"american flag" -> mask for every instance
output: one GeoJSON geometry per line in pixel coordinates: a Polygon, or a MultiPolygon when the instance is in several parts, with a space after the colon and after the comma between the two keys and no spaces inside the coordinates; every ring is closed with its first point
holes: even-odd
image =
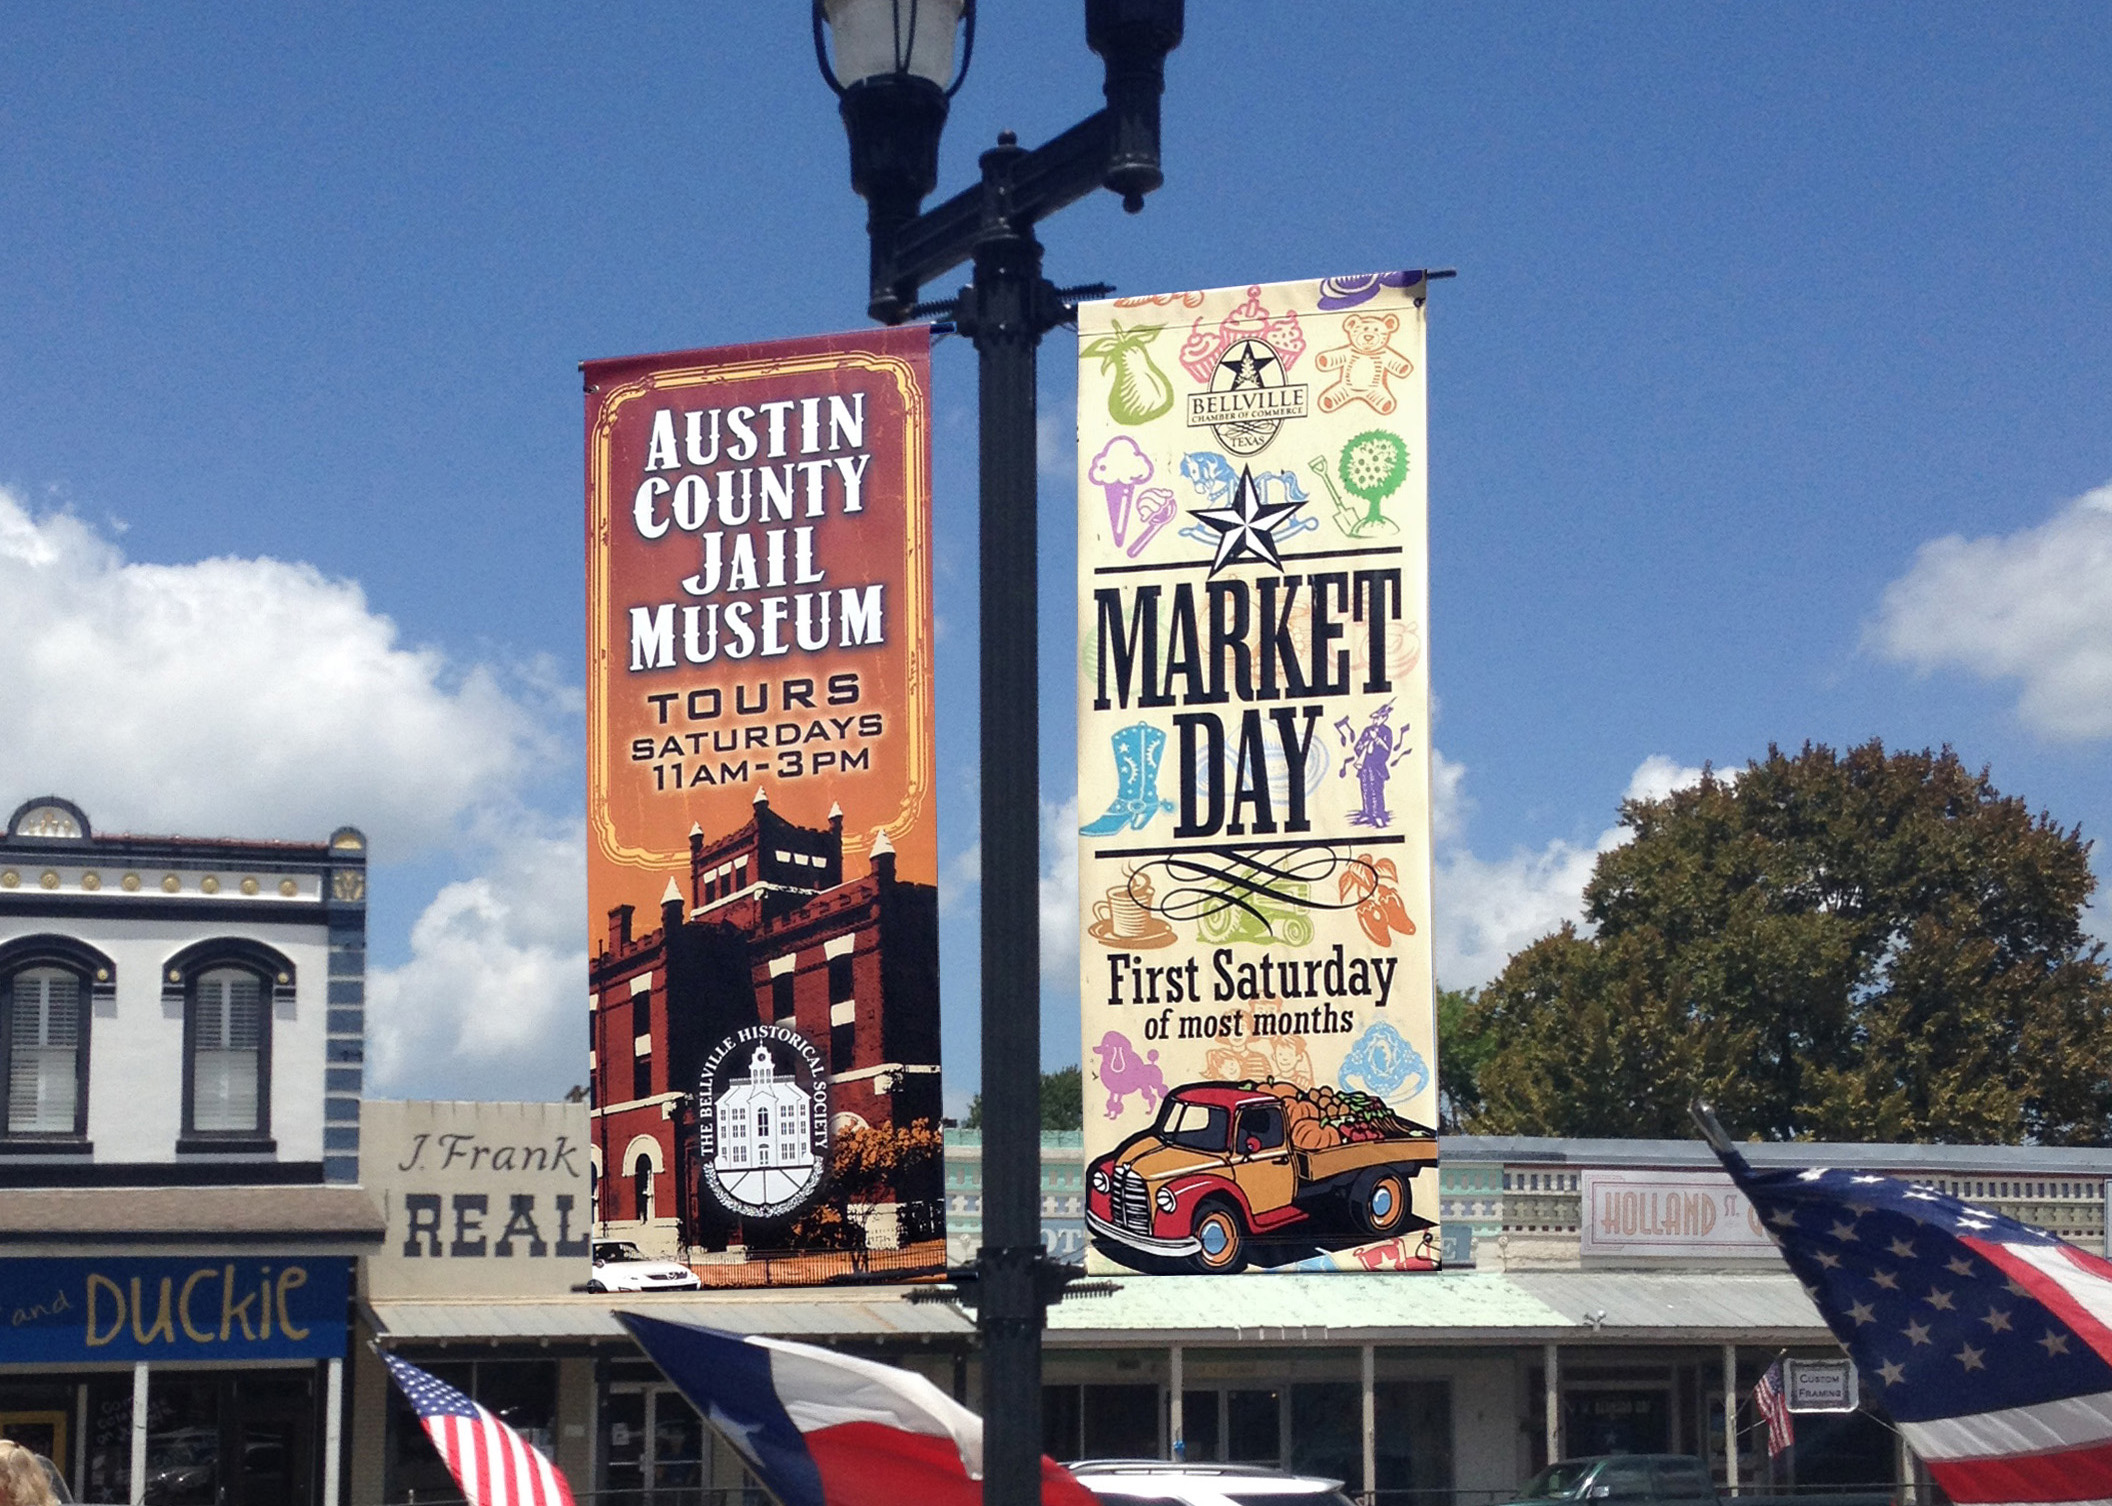
{"type": "Polygon", "coordinates": [[[1725,1142],[1717,1151],[1766,1224],[1791,1268],[1906,1440],[1952,1500],[1964,1506],[2021,1503],[2103,1503],[2112,1499],[2112,1264],[2040,1230],[1929,1189],[1875,1174],[1832,1168],[1754,1170],[1725,1142]]]}
{"type": "Polygon", "coordinates": [[[383,1359],[397,1385],[411,1403],[441,1457],[456,1478],[470,1506],[573,1506],[573,1499],[562,1473],[513,1429],[457,1389],[393,1355],[384,1353],[383,1359]]]}
{"type": "Polygon", "coordinates": [[[1782,1364],[1778,1359],[1768,1370],[1753,1391],[1755,1408],[1767,1424],[1770,1458],[1778,1457],[1794,1444],[1794,1430],[1783,1382],[1782,1364]]]}

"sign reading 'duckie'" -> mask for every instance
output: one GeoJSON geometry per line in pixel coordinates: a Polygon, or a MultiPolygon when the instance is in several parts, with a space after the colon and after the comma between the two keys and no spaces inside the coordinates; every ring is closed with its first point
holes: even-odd
{"type": "Polygon", "coordinates": [[[1431,1269],[1438,1259],[1430,882],[1423,274],[1408,272],[1115,300],[1080,308],[1079,783],[1089,1267],[1102,1270],[1431,1269]]]}
{"type": "Polygon", "coordinates": [[[929,527],[928,331],[916,327],[587,363],[589,894],[594,919],[592,1113],[601,1178],[596,1231],[695,1265],[708,1281],[737,1282],[746,1263],[764,1280],[822,1279],[834,1257],[907,1263],[920,1247],[943,1264],[935,1155],[920,1154],[939,1118],[929,527]],[[885,1171],[848,1186],[836,1161],[885,1171]],[[847,1135],[878,1137],[845,1159],[832,1148],[847,1135]]]}

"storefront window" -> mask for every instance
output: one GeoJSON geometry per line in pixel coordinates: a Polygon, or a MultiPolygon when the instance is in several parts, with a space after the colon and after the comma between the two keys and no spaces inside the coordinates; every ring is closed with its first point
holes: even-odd
{"type": "Polygon", "coordinates": [[[1432,1499],[1431,1493],[1451,1492],[1454,1485],[1451,1390],[1445,1381],[1380,1381],[1374,1386],[1377,1490],[1417,1492],[1416,1500],[1432,1499]]]}
{"type": "MultiPolygon", "coordinates": [[[[305,1367],[198,1372],[152,1369],[148,1385],[146,1502],[151,1506],[309,1506],[315,1497],[318,1404],[314,1370],[305,1367]]],[[[89,1378],[84,1480],[68,1481],[82,1501],[131,1500],[132,1376],[120,1373],[89,1378]]]]}
{"type": "Polygon", "coordinates": [[[600,1411],[599,1456],[602,1462],[602,1489],[596,1506],[768,1506],[768,1500],[724,1441],[710,1430],[682,1395],[664,1384],[618,1383],[604,1394],[600,1411]]]}
{"type": "Polygon", "coordinates": [[[1345,1480],[1355,1489],[1362,1480],[1362,1422],[1361,1387],[1353,1382],[1295,1383],[1290,1389],[1291,1409],[1291,1437],[1290,1466],[1296,1472],[1345,1480]]]}
{"type": "Polygon", "coordinates": [[[70,1481],[75,1473],[74,1438],[75,1388],[69,1384],[0,1382],[0,1436],[51,1459],[70,1481]]]}
{"type": "Polygon", "coordinates": [[[1250,1462],[1274,1465],[1281,1461],[1281,1425],[1279,1393],[1273,1389],[1263,1390],[1233,1390],[1226,1393],[1226,1423],[1225,1456],[1231,1462],[1250,1462]]]}
{"type": "Polygon", "coordinates": [[[1153,1458],[1159,1455],[1160,1443],[1157,1416],[1158,1387],[1154,1384],[1082,1386],[1082,1458],[1153,1458]]]}
{"type": "Polygon", "coordinates": [[[1186,1459],[1195,1462],[1216,1462],[1222,1459],[1222,1443],[1219,1410],[1220,1393],[1214,1390],[1204,1391],[1183,1391],[1183,1431],[1186,1459]]]}
{"type": "Polygon", "coordinates": [[[1564,1451],[1571,1457],[1626,1453],[1668,1453],[1669,1393],[1663,1389],[1569,1389],[1563,1399],[1564,1451]]]}

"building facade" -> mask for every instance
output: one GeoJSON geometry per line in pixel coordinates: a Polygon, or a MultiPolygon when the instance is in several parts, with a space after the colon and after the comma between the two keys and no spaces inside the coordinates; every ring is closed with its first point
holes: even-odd
{"type": "Polygon", "coordinates": [[[89,1499],[332,1504],[337,1494],[347,1319],[355,1261],[380,1239],[381,1220],[358,1188],[364,1037],[366,840],[349,826],[313,844],[99,834],[82,808],[55,795],[23,802],[0,830],[0,1299],[12,1317],[0,1340],[0,1431],[47,1451],[89,1499]]]}
{"type": "MultiPolygon", "coordinates": [[[[605,936],[590,966],[591,1085],[597,1232],[634,1241],[647,1253],[708,1261],[785,1245],[784,1226],[732,1217],[702,1190],[696,1117],[699,1077],[712,1051],[744,1027],[769,1024],[797,1032],[822,1064],[834,1131],[938,1123],[941,1111],[937,994],[937,896],[934,886],[900,882],[884,835],[873,849],[868,873],[845,877],[841,810],[831,810],[826,827],[803,827],[775,812],[759,789],[749,823],[717,838],[692,830],[687,872],[670,878],[655,930],[641,932],[629,905],[611,910],[605,936]]],[[[888,1249],[914,1235],[901,1210],[939,1204],[938,1167],[857,1211],[869,1248],[888,1249]]],[[[733,1142],[719,1134],[721,1176],[757,1169],[725,1160],[734,1142],[749,1150],[756,1123],[753,1104],[733,1142]]],[[[810,1156],[799,1140],[772,1134],[768,1153],[806,1173],[810,1156]]],[[[737,1088],[744,1102],[760,1090],[779,1100],[795,1088],[780,1080],[737,1088]]]]}

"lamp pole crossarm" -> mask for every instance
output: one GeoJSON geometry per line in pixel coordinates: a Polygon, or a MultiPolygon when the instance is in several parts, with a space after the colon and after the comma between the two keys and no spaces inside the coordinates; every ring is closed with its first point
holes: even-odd
{"type": "Polygon", "coordinates": [[[1113,126],[1108,111],[1102,109],[1031,152],[1008,147],[1013,154],[996,182],[987,170],[980,182],[895,228],[874,224],[869,315],[881,323],[898,324],[909,318],[921,287],[972,258],[979,242],[996,227],[1019,233],[1102,187],[1113,126]]]}

